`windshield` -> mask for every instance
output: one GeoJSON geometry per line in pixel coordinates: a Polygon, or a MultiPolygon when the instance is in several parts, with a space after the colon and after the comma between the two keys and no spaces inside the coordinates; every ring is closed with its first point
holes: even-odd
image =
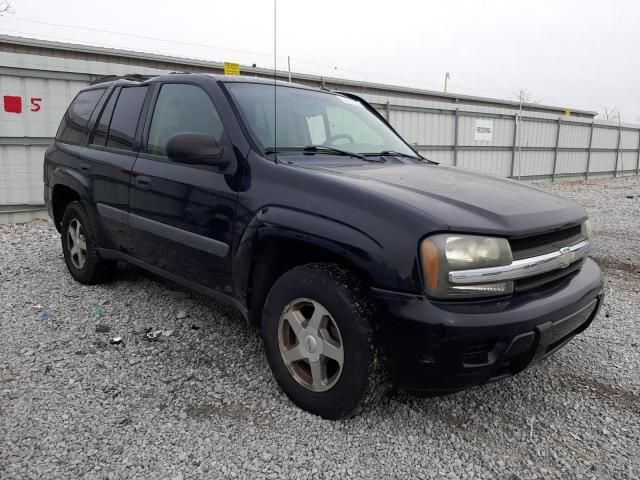
{"type": "Polygon", "coordinates": [[[413,157],[417,156],[403,141],[378,118],[360,103],[347,97],[327,92],[321,92],[292,87],[245,83],[226,84],[241,112],[242,117],[256,140],[264,149],[281,151],[301,149],[312,145],[317,146],[333,147],[346,152],[362,154],[374,154],[389,151],[413,157]],[[274,116],[274,98],[277,103],[277,120],[274,116]]]}

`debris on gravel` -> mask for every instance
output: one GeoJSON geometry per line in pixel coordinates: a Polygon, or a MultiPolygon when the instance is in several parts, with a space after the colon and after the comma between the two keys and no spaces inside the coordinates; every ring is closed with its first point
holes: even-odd
{"type": "Polygon", "coordinates": [[[152,478],[314,478],[530,479],[597,478],[640,478],[640,202],[624,198],[640,192],[639,177],[537,185],[572,198],[588,208],[594,225],[593,256],[606,275],[606,302],[592,326],[552,357],[511,379],[443,397],[422,399],[395,392],[353,419],[336,422],[322,420],[293,406],[279,390],[267,366],[259,334],[232,309],[130,267],[121,268],[116,282],[87,288],[74,281],[65,268],[58,234],[50,222],[36,221],[20,225],[0,225],[0,478],[80,478],[95,479],[152,478]],[[96,320],[106,320],[118,337],[99,334],[96,320]],[[147,331],[161,331],[158,342],[145,341],[147,331]]]}

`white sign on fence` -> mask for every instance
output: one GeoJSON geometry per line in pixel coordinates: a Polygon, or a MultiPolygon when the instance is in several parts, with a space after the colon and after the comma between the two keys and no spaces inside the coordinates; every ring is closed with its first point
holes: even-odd
{"type": "Polygon", "coordinates": [[[475,141],[492,141],[493,124],[493,120],[487,119],[475,119],[475,141]]]}

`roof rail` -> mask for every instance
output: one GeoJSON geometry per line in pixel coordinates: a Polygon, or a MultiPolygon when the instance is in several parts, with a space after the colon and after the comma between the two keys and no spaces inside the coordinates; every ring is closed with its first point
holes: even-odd
{"type": "Polygon", "coordinates": [[[156,75],[129,74],[128,74],[124,75],[109,75],[98,78],[92,81],[89,85],[94,85],[102,83],[109,82],[122,79],[126,80],[142,82],[150,79],[155,77],[156,75]]]}

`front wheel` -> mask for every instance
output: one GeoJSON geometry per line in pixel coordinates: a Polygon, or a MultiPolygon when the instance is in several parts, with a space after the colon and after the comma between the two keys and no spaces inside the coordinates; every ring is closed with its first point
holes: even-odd
{"type": "Polygon", "coordinates": [[[371,311],[364,286],[357,276],[341,266],[330,264],[309,264],[294,268],[281,276],[273,285],[266,300],[263,314],[262,331],[267,357],[275,378],[286,395],[298,406],[310,412],[329,419],[343,418],[357,411],[371,389],[372,372],[374,365],[375,353],[372,329],[370,325],[371,311]]]}

